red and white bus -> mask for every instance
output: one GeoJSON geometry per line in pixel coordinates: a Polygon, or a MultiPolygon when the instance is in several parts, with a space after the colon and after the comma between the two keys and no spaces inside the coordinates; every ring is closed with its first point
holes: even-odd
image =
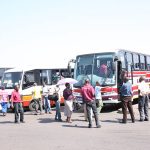
{"type": "Polygon", "coordinates": [[[98,80],[102,87],[101,91],[102,95],[102,99],[104,104],[112,104],[119,103],[120,99],[119,90],[122,84],[122,77],[123,73],[127,73],[126,74],[129,78],[133,86],[132,85],[133,95],[133,99],[139,98],[138,97],[138,87],[139,77],[142,76],[146,77],[147,84],[150,84],[150,55],[124,50],[118,50],[116,51],[110,52],[96,53],[80,55],[76,57],[74,71],[74,78],[79,81],[78,83],[74,85],[75,89],[74,90],[74,94],[77,98],[78,100],[82,102],[81,92],[81,88],[84,84],[84,80],[88,78],[91,82],[91,83],[94,87],[96,82],[98,80]]]}

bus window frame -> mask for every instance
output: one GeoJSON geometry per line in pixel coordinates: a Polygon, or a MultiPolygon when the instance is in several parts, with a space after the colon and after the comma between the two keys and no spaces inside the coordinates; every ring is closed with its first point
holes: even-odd
{"type": "Polygon", "coordinates": [[[133,53],[133,69],[136,70],[140,70],[140,61],[139,54],[133,53]],[[138,68],[137,66],[138,64],[138,68]],[[137,60],[138,60],[138,61],[137,62],[137,60]]]}
{"type": "Polygon", "coordinates": [[[126,62],[125,51],[119,51],[119,58],[121,59],[119,59],[121,63],[121,68],[127,70],[126,62]]]}
{"type": "Polygon", "coordinates": [[[150,56],[146,56],[146,67],[149,72],[150,70],[150,56]]]}
{"type": "Polygon", "coordinates": [[[128,52],[125,52],[125,60],[126,64],[125,62],[126,66],[126,69],[128,73],[129,71],[129,65],[130,67],[130,72],[132,69],[133,61],[133,57],[132,53],[128,52]],[[129,59],[129,54],[131,57],[130,58],[132,59],[129,59]]]}
{"type": "Polygon", "coordinates": [[[140,70],[146,70],[146,67],[145,56],[141,54],[139,55],[140,59],[140,70]],[[143,66],[142,64],[143,62],[143,66]],[[143,67],[144,65],[144,69],[143,67]],[[143,60],[142,61],[142,59],[143,59],[143,60]]]}

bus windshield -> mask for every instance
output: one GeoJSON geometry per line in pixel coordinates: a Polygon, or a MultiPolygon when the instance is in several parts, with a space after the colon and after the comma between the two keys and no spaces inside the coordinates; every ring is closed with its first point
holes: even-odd
{"type": "Polygon", "coordinates": [[[113,63],[114,53],[104,53],[100,54],[95,54],[79,56],[78,55],[75,67],[74,75],[75,79],[79,81],[76,85],[75,83],[75,87],[78,86],[80,87],[84,85],[83,84],[85,79],[89,79],[92,85],[95,86],[96,81],[98,81],[101,85],[102,86],[107,86],[114,85],[115,83],[115,78],[116,80],[113,63]]]}
{"type": "Polygon", "coordinates": [[[2,80],[2,85],[5,86],[6,89],[13,89],[14,87],[15,86],[13,85],[20,84],[21,78],[22,76],[22,72],[7,72],[6,74],[5,72],[2,80]]]}

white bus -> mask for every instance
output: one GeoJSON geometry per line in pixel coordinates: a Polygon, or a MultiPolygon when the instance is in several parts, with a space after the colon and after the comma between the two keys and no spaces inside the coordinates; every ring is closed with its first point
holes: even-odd
{"type": "MultiPolygon", "coordinates": [[[[25,107],[29,107],[30,109],[29,105],[32,104],[32,98],[33,84],[36,82],[39,88],[41,88],[44,81],[49,87],[50,85],[52,89],[55,85],[56,85],[59,79],[64,78],[69,76],[67,68],[22,68],[12,68],[14,69],[10,69],[4,72],[1,83],[5,88],[8,92],[11,97],[11,94],[15,84],[19,84],[20,85],[20,89],[19,90],[22,96],[23,102],[23,106],[25,107]]],[[[64,101],[62,96],[61,101],[62,104],[64,101]]],[[[51,105],[55,104],[52,102],[51,102],[52,103],[51,105]]]]}

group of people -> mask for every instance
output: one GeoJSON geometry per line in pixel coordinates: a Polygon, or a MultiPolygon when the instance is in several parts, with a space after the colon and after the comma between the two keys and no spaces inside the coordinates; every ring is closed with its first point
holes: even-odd
{"type": "MultiPolygon", "coordinates": [[[[60,101],[61,97],[60,94],[60,90],[59,85],[56,85],[56,86],[52,91],[45,83],[44,81],[42,89],[39,88],[36,83],[34,84],[33,93],[33,97],[32,99],[36,100],[39,106],[40,112],[40,114],[43,114],[43,106],[42,106],[44,102],[44,108],[46,115],[47,113],[52,114],[51,109],[51,104],[50,102],[51,98],[49,98],[49,95],[57,94],[57,96],[55,96],[55,103],[56,109],[55,120],[60,121],[62,121],[61,116],[60,105],[60,101]]],[[[38,107],[36,108],[35,106],[35,112],[36,110],[35,115],[39,114],[38,113],[38,107]]]]}
{"type": "MultiPolygon", "coordinates": [[[[92,128],[93,124],[92,123],[92,112],[94,115],[96,126],[98,128],[102,127],[101,126],[99,118],[99,114],[103,105],[101,93],[101,87],[98,81],[96,84],[95,88],[91,85],[89,80],[87,79],[86,78],[84,85],[81,89],[81,93],[84,105],[84,112],[87,117],[88,123],[89,121],[88,128],[92,128]]],[[[123,79],[123,83],[120,89],[120,93],[122,105],[123,120],[122,118],[121,123],[127,123],[127,107],[131,116],[132,123],[136,122],[135,121],[134,110],[133,112],[132,101],[133,94],[132,89],[132,85],[129,81],[129,79],[125,76],[123,79]]],[[[138,87],[139,91],[139,96],[138,107],[140,116],[140,120],[138,121],[149,121],[148,107],[149,97],[149,85],[145,83],[145,79],[142,75],[139,79],[139,85],[138,87]]],[[[18,122],[24,123],[24,113],[23,109],[21,96],[19,92],[19,85],[15,85],[14,90],[11,95],[11,107],[14,108],[15,119],[15,123],[20,123],[18,122]],[[20,116],[19,118],[19,114],[20,112],[20,116]]],[[[42,94],[41,93],[39,89],[38,90],[37,85],[35,82],[33,90],[33,99],[36,99],[39,104],[40,111],[41,115],[43,110],[42,105],[42,97],[44,101],[45,113],[51,113],[51,110],[50,101],[48,97],[50,91],[49,90],[45,83],[43,83],[42,94]]],[[[65,105],[64,110],[64,114],[66,117],[66,122],[70,123],[72,122],[71,118],[73,110],[73,103],[76,98],[73,94],[73,91],[70,84],[66,82],[65,87],[63,91],[64,103],[65,105]]],[[[0,101],[3,115],[5,116],[7,112],[8,104],[9,97],[7,92],[5,92],[5,88],[3,86],[0,91],[0,101]]],[[[55,120],[60,121],[62,121],[61,117],[60,104],[60,89],[58,85],[55,88],[55,93],[57,93],[57,100],[55,100],[56,109],[55,120]]],[[[38,109],[35,108],[36,114],[38,113],[38,109]]]]}
{"type": "MultiPolygon", "coordinates": [[[[51,94],[56,93],[58,94],[58,98],[59,99],[55,100],[56,111],[55,118],[56,121],[62,121],[61,117],[60,104],[60,100],[61,98],[60,93],[60,89],[58,85],[57,84],[52,93],[51,92],[51,91],[45,83],[43,83],[42,92],[40,89],[35,82],[34,85],[32,95],[33,96],[32,98],[34,101],[35,99],[38,104],[39,108],[37,107],[35,107],[35,115],[38,115],[40,109],[40,114],[43,114],[43,108],[42,104],[44,101],[44,107],[45,113],[51,113],[51,110],[50,99],[47,97],[51,94]]],[[[22,104],[22,98],[19,92],[19,85],[15,85],[14,88],[14,89],[11,95],[11,108],[15,109],[14,110],[15,119],[14,120],[15,123],[24,123],[24,112],[22,104]],[[20,112],[20,116],[19,114],[20,112]]],[[[70,123],[72,122],[71,118],[73,111],[73,103],[75,99],[71,85],[68,83],[65,84],[65,89],[63,90],[64,104],[65,104],[64,109],[64,114],[66,117],[66,122],[70,123]]],[[[7,114],[7,110],[9,102],[9,96],[4,87],[2,87],[0,91],[0,100],[2,108],[2,110],[1,110],[4,116],[7,114]]],[[[90,95],[88,91],[82,90],[84,91],[83,96],[84,98],[84,102],[89,102],[90,100],[94,100],[94,96],[95,94],[94,89],[90,85],[88,80],[86,80],[86,85],[90,86],[90,87],[92,90],[90,95]],[[91,97],[86,96],[89,94],[90,96],[91,97]],[[86,95],[85,97],[84,95],[85,93],[86,95]],[[87,95],[86,93],[87,91],[87,95]]],[[[92,109],[94,105],[94,114],[97,118],[96,119],[97,127],[100,127],[99,122],[97,110],[95,101],[93,101],[95,105],[92,104],[91,107],[92,109]]],[[[90,112],[88,110],[91,110],[89,105],[91,104],[87,103],[87,112],[88,119],[90,122],[92,118],[89,119],[89,115],[91,116],[90,112]]],[[[100,105],[101,95],[96,94],[97,96],[97,104],[99,107],[97,108],[100,108],[100,105]]],[[[97,87],[98,89],[96,90],[98,94],[99,86],[99,84],[97,87]]]]}
{"type": "Polygon", "coordinates": [[[12,109],[14,109],[15,118],[14,121],[16,123],[20,123],[18,122],[24,123],[24,112],[22,104],[22,100],[21,96],[19,92],[19,85],[15,85],[14,88],[14,90],[11,95],[11,105],[9,101],[9,96],[7,92],[5,91],[5,87],[3,86],[1,87],[0,94],[0,101],[1,111],[3,114],[3,116],[6,116],[7,112],[7,109],[11,106],[12,109]],[[20,112],[20,117],[19,115],[20,112]]]}
{"type": "MultiPolygon", "coordinates": [[[[92,113],[93,111],[96,123],[96,127],[99,128],[101,127],[99,119],[99,112],[100,112],[103,105],[102,101],[101,92],[100,93],[101,89],[99,82],[96,82],[95,90],[91,85],[90,82],[87,78],[85,81],[85,83],[81,90],[82,97],[84,104],[84,108],[85,120],[86,118],[89,122],[89,128],[92,128],[92,113]]],[[[77,98],[75,97],[74,97],[72,89],[69,83],[66,83],[65,85],[66,87],[63,92],[63,96],[65,101],[64,115],[67,116],[66,121],[70,123],[72,122],[71,119],[72,114],[73,110],[73,101],[77,98]]]]}
{"type": "MultiPolygon", "coordinates": [[[[14,88],[13,93],[12,91],[11,98],[10,96],[11,101],[9,101],[9,96],[4,87],[3,85],[0,91],[0,109],[3,114],[3,116],[6,116],[8,107],[10,105],[11,108],[14,109],[15,118],[14,121],[16,123],[24,123],[24,110],[22,104],[22,98],[19,92],[19,85],[15,85],[14,88]],[[19,114],[20,112],[20,116],[19,118],[19,114]]],[[[45,113],[51,113],[51,109],[50,100],[48,100],[48,93],[49,91],[48,86],[47,88],[44,82],[43,85],[42,92],[41,90],[37,85],[37,83],[34,83],[34,85],[32,95],[32,99],[35,100],[38,105],[38,107],[36,107],[35,105],[35,115],[38,115],[38,108],[40,109],[40,114],[43,114],[43,101],[44,103],[45,113]]],[[[56,112],[55,119],[61,121],[60,106],[59,97],[56,103],[56,112]]]]}
{"type": "MultiPolygon", "coordinates": [[[[135,118],[133,109],[132,104],[132,100],[133,94],[132,89],[132,85],[129,81],[128,77],[125,76],[123,79],[123,83],[120,89],[121,100],[122,104],[122,108],[123,118],[121,122],[119,123],[127,123],[127,107],[129,111],[131,117],[132,123],[135,123],[135,118]]],[[[142,75],[139,79],[138,91],[139,95],[138,106],[140,118],[139,122],[140,121],[149,121],[148,107],[149,99],[149,95],[150,91],[149,86],[145,81],[145,79],[142,75]]]]}

